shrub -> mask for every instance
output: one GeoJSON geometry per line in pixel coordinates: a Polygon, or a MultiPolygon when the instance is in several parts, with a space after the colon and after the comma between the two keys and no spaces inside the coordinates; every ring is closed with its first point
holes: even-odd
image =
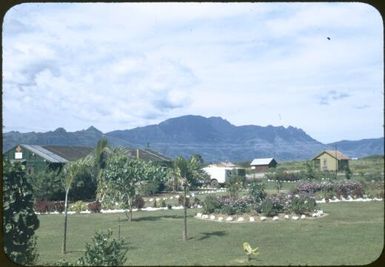
{"type": "Polygon", "coordinates": [[[100,213],[101,209],[101,204],[98,200],[93,202],[92,202],[88,204],[88,210],[92,212],[93,213],[100,213]]]}
{"type": "Polygon", "coordinates": [[[157,208],[157,202],[154,198],[153,207],[153,208],[157,208]]]}
{"type": "Polygon", "coordinates": [[[162,199],[160,207],[161,206],[162,207],[166,207],[166,202],[167,201],[163,200],[162,199]]]}
{"type": "Polygon", "coordinates": [[[167,206],[167,209],[171,210],[172,208],[172,207],[169,203],[167,206]]]}
{"type": "Polygon", "coordinates": [[[285,203],[283,199],[283,198],[275,196],[269,196],[271,197],[267,197],[264,201],[263,200],[260,206],[257,210],[258,211],[267,216],[274,216],[284,211],[285,203]]]}
{"type": "MultiPolygon", "coordinates": [[[[180,194],[178,200],[179,205],[180,205],[184,206],[185,204],[184,200],[185,198],[184,199],[184,194],[180,194]]],[[[186,206],[187,208],[191,208],[190,198],[188,196],[186,199],[186,206]]]]}
{"type": "Polygon", "coordinates": [[[137,195],[137,197],[136,195],[133,202],[133,206],[137,208],[137,209],[141,209],[145,206],[145,202],[143,198],[141,196],[137,195]]]}
{"type": "Polygon", "coordinates": [[[220,203],[216,197],[212,195],[209,195],[204,199],[203,204],[203,213],[210,214],[210,213],[214,213],[216,209],[220,209],[221,208],[221,204],[220,203]]]}
{"type": "Polygon", "coordinates": [[[126,254],[128,250],[127,242],[124,240],[120,240],[112,239],[112,232],[110,228],[107,233],[102,233],[96,232],[93,238],[91,244],[87,243],[86,246],[86,251],[84,255],[77,261],[76,265],[89,266],[119,266],[123,265],[126,261],[126,254]]]}
{"type": "Polygon", "coordinates": [[[254,181],[249,185],[249,189],[248,191],[249,195],[255,203],[260,203],[266,198],[266,194],[264,190],[265,189],[265,185],[262,183],[255,181],[254,181]]]}
{"type": "Polygon", "coordinates": [[[56,212],[56,211],[61,213],[64,211],[65,205],[63,201],[53,201],[41,200],[37,200],[34,204],[34,210],[37,212],[41,213],[52,212],[56,212]]]}
{"type": "Polygon", "coordinates": [[[308,214],[314,211],[316,207],[316,203],[315,199],[310,197],[311,196],[299,195],[295,195],[291,200],[289,205],[288,210],[297,214],[308,214]]]}
{"type": "Polygon", "coordinates": [[[70,210],[73,211],[77,212],[75,213],[81,213],[79,212],[87,210],[87,205],[82,201],[78,201],[76,202],[70,206],[70,210]]]}
{"type": "Polygon", "coordinates": [[[200,199],[196,197],[194,197],[192,202],[192,206],[195,207],[196,207],[202,203],[200,199]]]}

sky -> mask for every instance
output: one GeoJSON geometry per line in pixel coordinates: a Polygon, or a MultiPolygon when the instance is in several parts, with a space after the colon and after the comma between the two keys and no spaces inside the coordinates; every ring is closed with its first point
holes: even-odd
{"type": "Polygon", "coordinates": [[[316,140],[325,143],[344,140],[384,137],[383,28],[381,15],[373,6],[362,3],[122,3],[24,3],[13,7],[5,14],[3,25],[3,100],[3,131],[43,132],[62,127],[69,131],[86,129],[92,125],[103,132],[127,129],[159,123],[167,119],[184,115],[219,116],[235,125],[290,126],[300,128],[316,140]]]}

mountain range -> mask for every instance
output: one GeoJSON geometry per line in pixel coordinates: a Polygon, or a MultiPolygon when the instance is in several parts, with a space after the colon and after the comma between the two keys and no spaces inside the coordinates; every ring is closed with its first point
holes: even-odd
{"type": "Polygon", "coordinates": [[[149,148],[173,158],[179,155],[187,157],[193,154],[200,154],[206,162],[229,161],[248,161],[260,157],[273,157],[278,160],[298,160],[311,159],[323,150],[336,148],[348,156],[353,157],[361,157],[378,154],[384,155],[384,138],[366,139],[355,141],[342,141],[329,144],[324,144],[312,138],[301,129],[290,126],[286,128],[282,126],[268,126],[264,127],[253,125],[236,126],[221,117],[205,117],[193,115],[187,115],[182,117],[172,118],[155,125],[151,125],[125,130],[119,130],[103,133],[92,126],[85,130],[69,132],[62,128],[43,133],[30,132],[26,133],[12,131],[3,134],[3,152],[18,144],[57,145],[95,146],[98,140],[103,137],[107,138],[110,144],[114,146],[149,148]]]}

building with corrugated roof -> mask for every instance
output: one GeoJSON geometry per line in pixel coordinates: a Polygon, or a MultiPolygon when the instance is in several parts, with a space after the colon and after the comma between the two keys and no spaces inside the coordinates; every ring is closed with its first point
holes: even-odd
{"type": "Polygon", "coordinates": [[[250,163],[251,169],[258,173],[266,172],[269,168],[272,168],[277,166],[277,161],[273,158],[256,158],[250,163]]]}
{"type": "Polygon", "coordinates": [[[54,169],[62,167],[65,163],[77,160],[86,156],[90,154],[94,149],[89,147],[71,146],[39,145],[35,145],[19,144],[9,150],[3,154],[4,158],[12,162],[17,161],[22,162],[26,167],[28,174],[32,174],[34,170],[41,169],[49,168],[54,169]]]}
{"type": "Polygon", "coordinates": [[[348,168],[349,168],[349,162],[350,158],[346,156],[341,152],[337,150],[325,150],[312,159],[312,160],[314,164],[315,168],[319,169],[322,171],[343,171],[348,168]]]}

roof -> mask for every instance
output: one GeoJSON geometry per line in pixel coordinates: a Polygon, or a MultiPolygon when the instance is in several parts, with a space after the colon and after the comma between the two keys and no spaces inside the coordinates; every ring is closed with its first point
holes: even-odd
{"type": "Polygon", "coordinates": [[[275,159],[273,158],[257,158],[253,160],[250,164],[251,166],[264,165],[268,165],[275,159]]]}
{"type": "Polygon", "coordinates": [[[35,145],[31,145],[21,144],[21,146],[27,149],[43,158],[48,161],[52,163],[66,163],[69,161],[73,161],[78,159],[84,157],[90,153],[93,149],[89,147],[64,146],[57,146],[49,145],[45,146],[35,145]]]}
{"type": "Polygon", "coordinates": [[[159,153],[149,149],[128,148],[124,148],[124,151],[126,151],[128,155],[129,156],[133,158],[137,158],[138,155],[140,159],[152,161],[171,161],[171,159],[159,153]]]}
{"type": "Polygon", "coordinates": [[[338,160],[350,160],[350,158],[345,155],[341,152],[337,150],[326,150],[322,152],[312,159],[316,159],[317,158],[321,155],[325,153],[329,154],[329,155],[338,160]]]}

